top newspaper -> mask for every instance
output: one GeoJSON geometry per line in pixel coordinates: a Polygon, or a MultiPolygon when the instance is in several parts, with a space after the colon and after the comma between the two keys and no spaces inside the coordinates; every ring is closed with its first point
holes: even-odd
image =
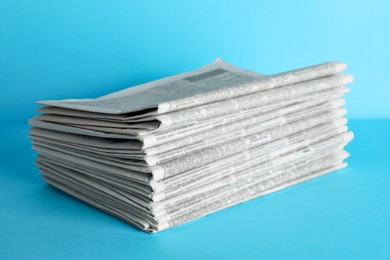
{"type": "Polygon", "coordinates": [[[294,102],[302,102],[315,96],[322,97],[331,96],[344,91],[343,86],[353,81],[352,75],[336,75],[346,68],[345,63],[335,62],[329,62],[305,68],[268,76],[235,67],[218,59],[211,64],[199,69],[126,89],[95,99],[71,99],[56,101],[42,101],[38,102],[47,106],[38,110],[43,113],[30,121],[31,126],[52,130],[105,138],[131,139],[141,141],[143,148],[150,147],[212,128],[219,125],[254,116],[294,102]]]}
{"type": "Polygon", "coordinates": [[[162,114],[192,107],[240,96],[295,83],[338,74],[346,68],[345,63],[335,62],[329,62],[305,68],[268,76],[264,76],[254,72],[238,68],[225,62],[217,58],[214,62],[199,69],[132,87],[95,99],[68,99],[59,101],[55,100],[48,100],[38,102],[45,105],[87,111],[111,114],[123,114],[134,113],[133,117],[130,114],[128,118],[136,118],[141,114],[145,115],[162,114]]]}

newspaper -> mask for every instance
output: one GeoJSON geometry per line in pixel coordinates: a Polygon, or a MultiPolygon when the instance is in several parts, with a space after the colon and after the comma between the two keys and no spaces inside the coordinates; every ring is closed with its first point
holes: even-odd
{"type": "Polygon", "coordinates": [[[178,139],[169,143],[169,145],[161,145],[158,147],[154,146],[155,156],[145,156],[145,160],[149,165],[153,165],[166,162],[173,159],[179,158],[207,147],[230,141],[231,140],[238,137],[242,137],[291,122],[298,120],[296,119],[307,117],[311,115],[326,111],[330,109],[341,108],[346,101],[339,99],[312,106],[313,103],[309,104],[302,104],[287,108],[286,110],[281,110],[271,113],[263,114],[246,119],[237,121],[232,123],[213,128],[208,131],[203,132],[184,138],[178,139]],[[171,147],[168,152],[166,146],[171,147]],[[162,151],[157,150],[162,147],[162,151]],[[216,139],[212,137],[217,136],[216,139]]]}
{"type": "Polygon", "coordinates": [[[139,131],[158,128],[162,129],[170,127],[175,127],[189,124],[209,118],[213,118],[245,109],[252,108],[258,106],[262,106],[284,100],[290,99],[307,94],[324,90],[338,86],[342,86],[351,82],[353,78],[349,75],[338,75],[311,81],[288,86],[238,97],[216,102],[204,105],[204,106],[185,109],[151,118],[144,122],[129,123],[109,122],[102,121],[101,125],[95,126],[100,122],[94,119],[49,115],[41,115],[34,118],[36,120],[55,122],[71,126],[76,126],[83,129],[95,131],[116,133],[117,134],[135,134],[139,131]]]}
{"type": "MultiPolygon", "coordinates": [[[[77,174],[77,178],[80,178],[78,176],[77,174]]],[[[102,189],[101,187],[100,189],[102,189]]],[[[89,182],[88,181],[88,183],[89,183],[89,182]]],[[[104,189],[104,188],[103,187],[103,189],[104,189]]],[[[123,199],[122,198],[122,200],[123,200],[123,199]]]]}
{"type": "MultiPolygon", "coordinates": [[[[283,162],[286,161],[290,163],[300,159],[305,158],[305,160],[309,160],[311,155],[314,158],[322,156],[337,149],[343,149],[344,147],[350,139],[349,134],[343,134],[332,138],[323,147],[324,141],[311,146],[307,146],[286,155],[284,157],[256,165],[249,169],[245,169],[244,171],[238,171],[231,175],[226,176],[218,181],[211,182],[199,189],[194,189],[182,194],[163,201],[162,202],[152,203],[148,206],[154,211],[155,215],[159,215],[158,212],[168,213],[182,210],[188,206],[193,204],[197,201],[203,203],[212,197],[213,191],[217,193],[224,187],[223,189],[235,189],[244,185],[238,184],[235,182],[244,182],[248,185],[252,185],[254,181],[260,178],[268,167],[283,166],[283,162]]],[[[271,174],[276,174],[277,170],[271,168],[271,174]]]]}
{"type": "MultiPolygon", "coordinates": [[[[55,131],[42,133],[46,136],[50,134],[50,138],[59,139],[66,142],[70,142],[73,144],[84,144],[90,146],[94,146],[114,148],[122,149],[125,147],[137,149],[143,148],[146,154],[155,154],[157,149],[156,145],[162,144],[168,145],[174,140],[184,137],[193,135],[197,133],[211,129],[214,127],[233,122],[242,119],[251,117],[263,113],[269,112],[293,104],[299,106],[300,103],[307,101],[317,102],[318,99],[329,100],[338,98],[348,91],[344,86],[326,91],[318,92],[295,99],[291,99],[273,104],[273,105],[257,107],[252,109],[244,110],[222,117],[216,119],[204,120],[200,122],[166,130],[156,131],[150,131],[141,135],[142,142],[137,140],[129,140],[125,142],[112,139],[108,143],[105,139],[96,137],[114,138],[118,135],[100,133],[96,132],[90,133],[80,132],[80,129],[75,128],[70,131],[66,130],[70,127],[64,126],[60,127],[52,124],[48,128],[41,124],[48,124],[42,121],[30,120],[34,131],[29,134],[33,135],[38,133],[35,132],[45,129],[50,129],[55,131]],[[72,135],[68,133],[83,133],[91,137],[86,138],[79,138],[79,135],[72,135]],[[66,132],[68,134],[61,134],[62,131],[66,132]]],[[[133,138],[128,136],[118,136],[122,139],[133,138]]]]}
{"type": "Polygon", "coordinates": [[[257,197],[266,195],[267,194],[287,187],[331,172],[346,167],[347,164],[327,165],[327,167],[323,164],[317,163],[319,164],[314,164],[312,168],[316,168],[319,166],[325,166],[324,168],[317,171],[308,172],[309,166],[303,169],[301,167],[297,172],[291,171],[283,176],[285,179],[281,178],[280,176],[248,188],[240,193],[229,196],[205,206],[203,208],[199,208],[195,211],[188,212],[188,214],[183,215],[179,218],[168,220],[164,223],[161,223],[155,227],[158,232],[187,222],[196,218],[207,215],[216,211],[222,209],[238,204],[257,197]]]}
{"type": "MultiPolygon", "coordinates": [[[[243,136],[247,135],[281,125],[301,117],[306,117],[312,114],[327,110],[327,109],[340,107],[346,102],[342,99],[325,102],[321,99],[315,102],[312,101],[291,106],[267,113],[237,121],[236,122],[215,127],[207,131],[192,135],[185,138],[181,138],[163,145],[155,146],[154,148],[155,156],[144,155],[141,159],[145,161],[148,165],[152,165],[181,157],[190,153],[212,145],[230,140],[239,136],[243,136]],[[216,134],[219,138],[212,139],[216,134]],[[292,112],[300,111],[296,113],[292,112]]],[[[79,153],[96,156],[96,158],[116,160],[112,158],[123,158],[122,154],[118,153],[123,151],[110,149],[108,150],[97,150],[96,148],[82,147],[72,144],[68,144],[47,139],[35,135],[40,132],[36,130],[31,135],[35,144],[43,146],[50,144],[58,148],[76,148],[79,153]]],[[[128,164],[140,164],[140,161],[129,160],[129,158],[124,158],[128,164]]],[[[122,159],[115,159],[119,161],[122,159]]],[[[139,157],[134,159],[140,159],[139,157]]]]}
{"type": "Polygon", "coordinates": [[[338,62],[329,62],[309,67],[264,77],[261,75],[235,67],[218,59],[211,64],[200,69],[160,80],[147,83],[95,99],[74,100],[70,99],[61,101],[40,101],[41,104],[58,107],[94,112],[110,114],[118,114],[133,113],[137,111],[144,111],[148,109],[157,109],[157,114],[161,114],[228,99],[282,86],[333,75],[341,72],[346,69],[346,64],[338,62]]]}
{"type": "MultiPolygon", "coordinates": [[[[247,152],[212,163],[200,168],[189,171],[180,176],[175,176],[175,178],[169,178],[160,182],[150,184],[147,194],[145,194],[145,188],[140,195],[149,198],[153,195],[152,200],[158,201],[166,197],[169,197],[183,191],[193,189],[194,187],[209,183],[219,177],[245,169],[262,162],[270,159],[284,153],[297,149],[328,138],[339,133],[344,133],[347,129],[345,126],[345,120],[340,119],[338,122],[314,128],[304,134],[297,134],[251,150],[247,152]],[[153,193],[150,188],[155,189],[153,193]],[[242,161],[242,165],[238,163],[242,161]]],[[[89,171],[85,168],[73,167],[65,164],[66,167],[70,167],[74,170],[92,177],[97,174],[95,168],[89,171]]],[[[129,182],[124,179],[119,179],[119,182],[112,183],[120,188],[127,188],[123,185],[129,182]]],[[[98,179],[109,177],[109,183],[113,178],[106,174],[97,176],[98,179]]],[[[65,163],[56,161],[53,164],[62,165],[65,163]]],[[[131,187],[130,191],[135,191],[131,187]]],[[[45,163],[49,160],[44,159],[45,163]]]]}
{"type": "MultiPolygon", "coordinates": [[[[29,121],[32,126],[59,131],[64,131],[72,133],[88,135],[100,137],[113,138],[118,138],[141,139],[145,147],[156,145],[147,138],[141,136],[148,132],[147,130],[158,128],[161,129],[188,125],[198,121],[210,118],[217,117],[258,106],[263,106],[285,100],[292,99],[303,95],[325,90],[335,87],[339,87],[352,81],[352,76],[348,75],[336,75],[336,76],[302,83],[249,95],[213,103],[200,107],[196,107],[182,110],[175,112],[157,116],[158,123],[151,121],[147,122],[151,124],[142,128],[138,122],[135,126],[126,128],[98,127],[91,125],[71,124],[67,124],[59,120],[60,116],[54,117],[51,114],[52,120],[65,126],[60,127],[47,120],[47,116],[41,115],[29,121]],[[41,120],[46,118],[46,121],[41,120]]],[[[63,119],[69,122],[69,118],[66,117],[63,119]]],[[[79,121],[84,121],[80,117],[79,121]]]]}
{"type": "Polygon", "coordinates": [[[321,125],[312,129],[304,134],[298,133],[249,150],[214,162],[198,168],[190,170],[181,174],[158,182],[152,181],[151,186],[155,191],[154,201],[158,201],[175,195],[183,191],[193,189],[195,186],[207,183],[220,178],[228,174],[233,174],[238,171],[244,170],[252,166],[280,155],[311,144],[328,138],[334,135],[346,132],[347,128],[343,124],[344,122],[339,121],[335,124],[321,125]]]}
{"type": "Polygon", "coordinates": [[[255,131],[241,137],[235,138],[221,144],[206,148],[182,157],[171,160],[165,163],[145,167],[132,164],[125,164],[109,160],[102,157],[92,157],[82,153],[76,154],[70,150],[60,149],[53,147],[47,148],[41,145],[33,145],[33,149],[43,154],[48,153],[58,154],[60,152],[66,156],[83,158],[98,163],[102,162],[108,165],[139,172],[152,173],[153,179],[157,180],[174,175],[192,168],[199,167],[212,161],[220,159],[265,143],[302,130],[323,123],[332,119],[342,117],[345,113],[345,109],[337,109],[319,113],[309,113],[310,117],[306,119],[295,121],[291,123],[285,122],[281,125],[265,131],[255,131]]]}
{"type": "Polygon", "coordinates": [[[348,90],[344,87],[339,88],[334,88],[328,91],[317,92],[313,94],[304,96],[296,99],[290,99],[270,105],[257,107],[250,109],[242,110],[238,112],[215,119],[207,120],[203,120],[199,122],[167,130],[151,131],[145,134],[140,134],[144,149],[146,154],[151,155],[155,154],[159,151],[163,152],[162,147],[167,147],[166,149],[175,149],[169,147],[175,140],[185,137],[190,137],[200,132],[205,132],[216,127],[263,114],[265,119],[270,119],[274,116],[278,116],[277,113],[281,113],[281,109],[285,110],[292,107],[296,108],[302,105],[302,109],[311,102],[313,103],[320,103],[320,101],[338,99],[348,90]]]}
{"type": "Polygon", "coordinates": [[[187,170],[204,165],[208,163],[251,148],[283,137],[303,130],[328,121],[342,117],[345,113],[345,109],[336,110],[318,114],[314,117],[298,121],[273,128],[269,130],[253,134],[239,138],[236,138],[222,144],[203,149],[199,151],[183,157],[169,161],[169,162],[151,166],[149,167],[154,179],[157,180],[169,177],[187,170]]]}
{"type": "Polygon", "coordinates": [[[353,76],[339,73],[347,69],[344,63],[330,62],[272,75],[266,75],[239,68],[218,59],[202,68],[144,84],[96,98],[40,101],[39,115],[29,120],[32,147],[38,154],[36,163],[46,182],[148,233],[156,233],[223,209],[346,167],[349,154],[344,149],[353,138],[353,133],[348,131],[344,96],[350,89],[345,86],[353,81],[353,76]]]}
{"type": "Polygon", "coordinates": [[[310,168],[319,168],[319,166],[324,166],[324,164],[314,164],[310,167],[307,166],[299,168],[295,171],[291,171],[287,174],[290,178],[285,177],[285,179],[279,178],[281,177],[265,181],[250,189],[245,190],[238,194],[234,194],[223,200],[215,201],[212,205],[207,205],[202,208],[198,208],[198,210],[184,215],[180,218],[169,220],[159,223],[148,217],[144,219],[136,215],[131,213],[132,211],[123,210],[123,208],[117,207],[113,203],[109,202],[97,195],[95,190],[88,192],[81,184],[80,187],[69,185],[69,183],[59,181],[55,178],[51,178],[45,175],[44,179],[49,183],[58,188],[72,195],[125,221],[149,233],[153,233],[167,229],[211,213],[257,197],[266,195],[267,194],[278,190],[334,171],[346,167],[347,163],[342,163],[335,165],[330,165],[317,171],[309,172],[310,168]]]}

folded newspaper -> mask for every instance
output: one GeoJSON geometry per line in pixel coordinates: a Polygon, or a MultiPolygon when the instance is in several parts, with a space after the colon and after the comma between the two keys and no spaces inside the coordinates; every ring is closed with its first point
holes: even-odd
{"type": "Polygon", "coordinates": [[[264,75],[235,67],[217,58],[213,63],[199,69],[143,84],[94,99],[76,99],[40,101],[39,115],[29,120],[33,149],[38,152],[37,163],[45,181],[71,195],[123,220],[148,233],[153,233],[168,229],[214,212],[337,170],[348,166],[344,161],[349,155],[343,148],[354,138],[346,125],[343,95],[350,90],[345,86],[353,81],[353,76],[340,73],[346,69],[346,64],[338,62],[329,62],[273,75],[264,75]]]}

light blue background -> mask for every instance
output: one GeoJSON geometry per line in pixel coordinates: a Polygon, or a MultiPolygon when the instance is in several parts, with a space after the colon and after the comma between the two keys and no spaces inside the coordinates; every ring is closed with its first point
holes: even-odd
{"type": "Polygon", "coordinates": [[[3,96],[0,109],[7,112],[0,117],[5,121],[24,121],[34,114],[36,100],[45,99],[94,97],[137,84],[199,67],[219,57],[239,66],[265,73],[274,73],[331,60],[346,61],[350,66],[349,72],[357,77],[352,92],[348,97],[349,118],[390,117],[389,98],[386,92],[389,87],[390,31],[390,1],[383,0],[357,1],[334,0],[322,1],[171,1],[142,1],[34,0],[0,0],[0,85],[3,96]]]}
{"type": "Polygon", "coordinates": [[[169,1],[0,0],[0,143],[0,259],[71,259],[143,258],[196,259],[390,259],[390,167],[389,163],[390,129],[389,67],[390,49],[390,1],[335,1],[169,1]],[[58,191],[42,182],[34,162],[36,154],[30,150],[26,120],[35,114],[35,100],[46,99],[95,97],[130,86],[199,67],[214,60],[218,56],[238,66],[269,74],[331,60],[346,61],[350,66],[347,72],[353,74],[357,80],[351,85],[352,91],[346,96],[351,128],[357,137],[348,148],[352,155],[349,168],[265,197],[225,210],[172,230],[151,236],[58,191]]]}

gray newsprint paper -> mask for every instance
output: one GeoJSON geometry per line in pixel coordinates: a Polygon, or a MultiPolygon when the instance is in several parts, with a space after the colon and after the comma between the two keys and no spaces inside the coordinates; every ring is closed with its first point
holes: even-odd
{"type": "Polygon", "coordinates": [[[312,66],[271,75],[266,75],[236,67],[219,59],[210,64],[198,69],[136,86],[96,98],[86,99],[47,100],[39,102],[38,115],[29,120],[32,147],[38,154],[36,163],[45,181],[63,191],[120,219],[148,233],[154,233],[168,229],[223,209],[338,170],[347,166],[346,160],[349,155],[344,149],[353,138],[353,133],[348,131],[344,95],[350,91],[347,85],[353,81],[353,76],[341,73],[346,69],[346,64],[339,62],[327,62],[312,66]]]}
{"type": "Polygon", "coordinates": [[[136,111],[144,111],[150,109],[156,109],[157,114],[161,114],[191,107],[198,106],[217,101],[224,100],[282,86],[324,77],[334,75],[346,69],[346,64],[337,62],[330,62],[292,71],[287,72],[264,77],[256,73],[235,67],[219,59],[210,64],[197,70],[162,79],[144,84],[114,93],[95,99],[71,99],[60,101],[40,101],[41,104],[58,107],[111,114],[119,114],[132,113],[136,111]]]}

